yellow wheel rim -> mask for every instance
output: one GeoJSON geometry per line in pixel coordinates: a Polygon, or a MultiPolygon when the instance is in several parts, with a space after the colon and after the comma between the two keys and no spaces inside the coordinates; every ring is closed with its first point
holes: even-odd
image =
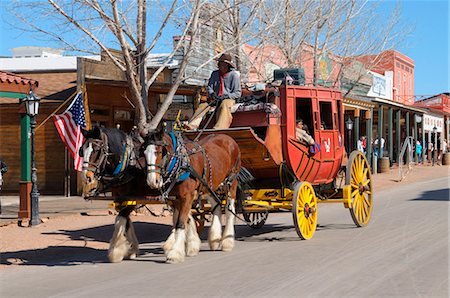
{"type": "Polygon", "coordinates": [[[293,204],[292,208],[293,218],[295,226],[297,233],[301,239],[307,240],[311,238],[314,234],[316,230],[317,224],[317,198],[311,185],[307,182],[302,182],[297,184],[294,194],[293,199],[293,204]]]}
{"type": "Polygon", "coordinates": [[[352,202],[350,210],[351,215],[354,222],[358,227],[366,226],[370,220],[372,209],[372,181],[370,167],[364,155],[360,152],[355,151],[350,155],[349,162],[349,166],[346,173],[346,184],[351,186],[351,198],[352,202]]]}

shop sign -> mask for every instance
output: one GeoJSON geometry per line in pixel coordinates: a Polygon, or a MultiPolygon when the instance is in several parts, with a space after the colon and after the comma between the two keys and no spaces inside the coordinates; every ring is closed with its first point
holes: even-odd
{"type": "Polygon", "coordinates": [[[423,118],[424,124],[424,130],[426,131],[433,132],[433,128],[436,127],[437,131],[437,132],[441,133],[443,130],[444,123],[444,119],[442,117],[438,117],[424,114],[423,118]]]}

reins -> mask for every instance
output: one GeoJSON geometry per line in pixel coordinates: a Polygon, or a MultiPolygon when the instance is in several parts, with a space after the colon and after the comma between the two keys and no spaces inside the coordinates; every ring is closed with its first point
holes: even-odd
{"type": "Polygon", "coordinates": [[[205,124],[199,131],[197,135],[194,139],[194,140],[192,141],[197,142],[200,137],[211,121],[215,114],[219,105],[217,104],[220,100],[217,98],[216,98],[208,104],[209,105],[205,107],[203,111],[208,108],[215,104],[216,107],[207,120],[205,124]]]}

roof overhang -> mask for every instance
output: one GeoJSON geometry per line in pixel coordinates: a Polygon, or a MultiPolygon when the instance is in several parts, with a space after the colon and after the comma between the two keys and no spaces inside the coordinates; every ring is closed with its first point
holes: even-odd
{"type": "Polygon", "coordinates": [[[423,109],[403,104],[389,100],[378,98],[372,98],[372,102],[376,104],[386,105],[387,106],[399,108],[404,109],[402,110],[412,111],[423,114],[427,112],[425,109],[423,109]]]}
{"type": "Polygon", "coordinates": [[[371,102],[370,97],[364,96],[353,96],[352,95],[345,97],[343,100],[343,105],[346,107],[353,109],[357,109],[370,110],[370,109],[376,107],[374,106],[376,105],[371,102]]]}

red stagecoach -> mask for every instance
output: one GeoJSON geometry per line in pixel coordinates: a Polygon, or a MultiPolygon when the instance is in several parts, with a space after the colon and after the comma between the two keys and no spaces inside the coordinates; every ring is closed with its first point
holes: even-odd
{"type": "MultiPolygon", "coordinates": [[[[304,240],[313,237],[317,225],[318,203],[341,203],[349,209],[354,223],[359,227],[367,225],[370,219],[372,207],[372,186],[370,166],[362,153],[354,151],[347,157],[344,146],[344,112],[341,92],[334,89],[318,87],[288,85],[277,88],[271,88],[243,95],[252,96],[256,94],[259,101],[256,105],[237,104],[233,111],[233,121],[229,129],[223,130],[204,129],[201,134],[224,133],[236,140],[240,147],[242,164],[255,178],[249,189],[243,190],[240,195],[240,206],[246,221],[254,228],[262,227],[270,211],[291,210],[298,235],[304,240]],[[296,123],[299,119],[303,120],[316,144],[308,147],[296,139],[296,123]]],[[[185,132],[191,140],[197,136],[198,132],[185,132]]]]}

